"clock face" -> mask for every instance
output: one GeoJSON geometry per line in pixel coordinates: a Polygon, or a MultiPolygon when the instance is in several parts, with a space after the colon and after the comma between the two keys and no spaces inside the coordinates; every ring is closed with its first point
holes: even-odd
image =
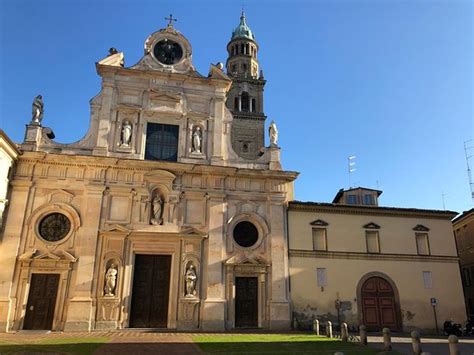
{"type": "Polygon", "coordinates": [[[39,233],[42,238],[46,240],[51,242],[55,242],[63,239],[69,232],[71,228],[71,223],[69,219],[64,215],[60,213],[51,213],[42,219],[39,225],[39,233]]]}
{"type": "Polygon", "coordinates": [[[175,64],[179,62],[183,56],[183,52],[182,48],[178,43],[168,39],[164,39],[155,44],[153,51],[155,58],[160,62],[167,65],[171,65],[175,64]]]}

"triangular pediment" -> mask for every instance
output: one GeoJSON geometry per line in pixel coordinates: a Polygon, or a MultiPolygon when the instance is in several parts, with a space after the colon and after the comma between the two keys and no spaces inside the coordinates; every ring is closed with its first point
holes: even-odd
{"type": "Polygon", "coordinates": [[[126,233],[130,233],[131,231],[131,230],[121,225],[117,224],[113,224],[113,225],[108,226],[103,229],[102,232],[115,232],[126,233]]]}
{"type": "Polygon", "coordinates": [[[330,224],[325,221],[320,219],[316,219],[318,220],[315,220],[311,222],[310,221],[310,225],[315,226],[327,226],[330,224]]]}
{"type": "Polygon", "coordinates": [[[373,222],[371,222],[369,223],[364,225],[363,228],[368,229],[380,229],[381,227],[377,224],[373,222]]]}
{"type": "Polygon", "coordinates": [[[76,262],[77,260],[78,259],[68,252],[63,250],[59,251],[59,255],[54,254],[50,252],[46,252],[36,255],[39,251],[37,249],[33,249],[31,250],[26,252],[19,256],[19,260],[21,261],[42,260],[49,260],[53,261],[66,260],[70,262],[76,262]]]}
{"type": "Polygon", "coordinates": [[[47,252],[33,257],[33,259],[47,259],[56,261],[61,260],[61,257],[58,256],[54,254],[47,252]]]}
{"type": "Polygon", "coordinates": [[[248,257],[243,255],[236,255],[226,260],[225,264],[227,265],[254,266],[268,266],[269,264],[264,258],[257,256],[252,256],[248,257]]]}
{"type": "Polygon", "coordinates": [[[412,229],[415,231],[428,231],[431,230],[427,227],[423,225],[419,224],[418,224],[412,229]]]}
{"type": "Polygon", "coordinates": [[[181,235],[186,236],[203,237],[207,236],[207,233],[205,233],[193,227],[184,227],[180,233],[181,235]]]}

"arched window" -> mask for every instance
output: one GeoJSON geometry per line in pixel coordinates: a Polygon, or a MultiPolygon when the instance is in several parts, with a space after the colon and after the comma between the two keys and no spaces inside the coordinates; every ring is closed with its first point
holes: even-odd
{"type": "Polygon", "coordinates": [[[252,98],[252,112],[256,112],[257,111],[256,108],[256,99],[254,98],[252,98]]]}
{"type": "Polygon", "coordinates": [[[246,54],[248,55],[250,52],[249,48],[249,44],[246,44],[246,54]]]}
{"type": "Polygon", "coordinates": [[[249,96],[247,92],[243,92],[241,95],[242,105],[241,107],[242,111],[247,112],[249,111],[249,96]]]}
{"type": "Polygon", "coordinates": [[[241,43],[240,48],[240,54],[244,54],[244,45],[245,44],[241,43]]]}
{"type": "Polygon", "coordinates": [[[239,107],[239,99],[240,98],[236,97],[234,99],[234,110],[238,111],[239,107]]]}

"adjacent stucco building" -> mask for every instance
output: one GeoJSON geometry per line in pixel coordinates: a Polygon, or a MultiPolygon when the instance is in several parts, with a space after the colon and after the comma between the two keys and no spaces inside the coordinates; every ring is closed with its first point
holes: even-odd
{"type": "Polygon", "coordinates": [[[474,320],[474,209],[469,210],[464,212],[452,221],[455,238],[459,255],[461,272],[463,284],[466,307],[467,314],[471,322],[474,320]]]}
{"type": "Polygon", "coordinates": [[[377,199],[382,191],[360,188],[339,191],[332,203],[290,201],[288,213],[291,293],[294,316],[299,327],[308,327],[316,316],[319,320],[346,321],[351,325],[364,324],[371,330],[379,330],[385,326],[395,331],[408,331],[413,329],[436,330],[434,310],[440,330],[445,320],[453,319],[459,322],[466,321],[456,246],[452,235],[451,220],[457,213],[445,211],[382,207],[378,206],[377,199]]]}

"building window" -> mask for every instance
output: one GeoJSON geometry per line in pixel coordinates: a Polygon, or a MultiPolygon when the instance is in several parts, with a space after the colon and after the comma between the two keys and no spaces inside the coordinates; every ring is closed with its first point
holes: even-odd
{"type": "Polygon", "coordinates": [[[241,110],[245,112],[248,112],[249,110],[249,96],[247,92],[243,92],[241,95],[242,104],[241,105],[241,110]]]}
{"type": "Polygon", "coordinates": [[[258,231],[254,224],[250,222],[246,221],[242,221],[237,224],[234,228],[233,233],[233,237],[236,243],[240,246],[246,248],[254,246],[258,242],[259,235],[258,231]]]}
{"type": "Polygon", "coordinates": [[[471,281],[470,272],[468,268],[464,268],[462,269],[463,273],[463,278],[464,286],[467,287],[471,286],[471,281]]]}
{"type": "Polygon", "coordinates": [[[252,112],[256,112],[256,100],[254,97],[252,100],[252,112]]]}
{"type": "Polygon", "coordinates": [[[232,64],[232,71],[234,74],[237,70],[237,68],[236,64],[232,64]]]}
{"type": "Polygon", "coordinates": [[[429,245],[428,234],[424,233],[417,233],[415,237],[416,237],[416,241],[417,253],[419,255],[430,255],[430,250],[429,245]]]}
{"type": "Polygon", "coordinates": [[[373,205],[375,204],[374,200],[374,196],[370,194],[365,194],[364,197],[364,204],[367,205],[373,205]]]}
{"type": "Polygon", "coordinates": [[[312,232],[313,238],[313,249],[319,251],[327,251],[327,232],[325,228],[313,228],[312,232]]]}
{"type": "Polygon", "coordinates": [[[240,98],[236,97],[234,99],[234,110],[237,111],[239,110],[239,99],[240,98]]]}
{"type": "Polygon", "coordinates": [[[317,268],[317,286],[320,287],[326,287],[327,285],[327,277],[326,268],[317,268]]]}
{"type": "Polygon", "coordinates": [[[423,278],[424,288],[427,289],[431,289],[432,287],[432,275],[431,271],[423,271],[423,278]]]}
{"type": "Polygon", "coordinates": [[[370,253],[380,253],[379,235],[378,231],[366,231],[366,242],[367,252],[370,253]]]}
{"type": "Polygon", "coordinates": [[[357,204],[357,195],[347,195],[346,200],[348,205],[349,204],[357,204]]]}
{"type": "Polygon", "coordinates": [[[145,159],[148,160],[154,160],[177,161],[179,134],[179,126],[154,123],[147,123],[147,130],[146,138],[145,159]]]}

